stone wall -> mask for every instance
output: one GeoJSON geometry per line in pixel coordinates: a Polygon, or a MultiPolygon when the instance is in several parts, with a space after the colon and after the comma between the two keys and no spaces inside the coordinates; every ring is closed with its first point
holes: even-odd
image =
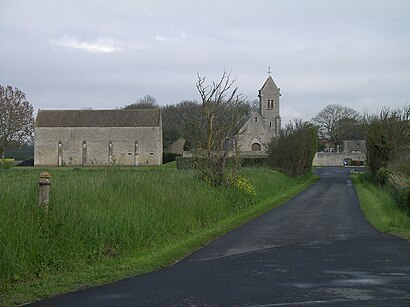
{"type": "Polygon", "coordinates": [[[267,125],[265,120],[263,118],[258,112],[254,112],[241,130],[238,139],[238,143],[240,150],[246,152],[250,152],[252,144],[256,143],[261,145],[261,152],[265,152],[269,143],[274,135],[273,127],[271,128],[267,125]]]}
{"type": "Polygon", "coordinates": [[[34,161],[35,165],[42,166],[74,165],[93,166],[116,165],[158,165],[162,163],[162,129],[158,127],[59,127],[35,127],[34,161]]]}
{"type": "Polygon", "coordinates": [[[351,158],[353,160],[365,161],[365,154],[363,153],[328,153],[318,152],[315,156],[313,162],[313,166],[343,166],[343,160],[347,158],[351,158]]]}

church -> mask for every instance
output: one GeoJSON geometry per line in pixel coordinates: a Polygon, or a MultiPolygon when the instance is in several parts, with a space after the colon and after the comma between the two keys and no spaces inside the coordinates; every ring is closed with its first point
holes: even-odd
{"type": "Polygon", "coordinates": [[[253,112],[244,119],[244,125],[239,129],[238,143],[241,153],[245,155],[251,155],[266,154],[271,139],[278,136],[281,126],[281,120],[279,107],[280,88],[278,88],[272,77],[269,76],[259,91],[258,97],[259,99],[259,109],[253,112]]]}
{"type": "Polygon", "coordinates": [[[35,120],[34,166],[111,166],[115,165],[124,166],[155,165],[162,165],[162,153],[163,149],[162,136],[162,122],[160,109],[128,109],[106,110],[39,110],[35,120]]]}

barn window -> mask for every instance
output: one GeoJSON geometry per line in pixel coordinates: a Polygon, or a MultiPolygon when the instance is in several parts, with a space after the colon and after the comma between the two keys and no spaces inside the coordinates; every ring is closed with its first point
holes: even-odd
{"type": "Polygon", "coordinates": [[[108,164],[112,164],[113,160],[113,144],[111,140],[108,145],[108,164]]]}
{"type": "Polygon", "coordinates": [[[63,166],[63,146],[62,141],[59,141],[58,144],[58,166],[63,166]]]}
{"type": "Polygon", "coordinates": [[[257,143],[253,143],[251,146],[251,150],[254,151],[261,151],[261,145],[257,143]]]}
{"type": "Polygon", "coordinates": [[[87,145],[86,141],[83,141],[82,146],[82,166],[85,166],[86,165],[87,155],[87,145]]]}

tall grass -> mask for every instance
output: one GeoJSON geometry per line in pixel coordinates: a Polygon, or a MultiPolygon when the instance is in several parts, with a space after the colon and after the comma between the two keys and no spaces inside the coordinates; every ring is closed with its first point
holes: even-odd
{"type": "Polygon", "coordinates": [[[397,199],[395,190],[388,186],[381,188],[373,184],[369,177],[363,174],[361,175],[356,175],[353,178],[360,202],[360,205],[364,214],[372,226],[383,232],[395,234],[405,238],[410,239],[410,215],[401,209],[397,199]]]}
{"type": "Polygon", "coordinates": [[[0,282],[5,288],[19,282],[41,278],[42,274],[50,274],[76,270],[104,259],[140,254],[168,244],[206,228],[220,220],[231,216],[258,201],[279,194],[297,184],[295,180],[284,175],[262,168],[244,169],[243,173],[255,187],[256,197],[251,198],[239,189],[217,189],[205,184],[194,171],[177,171],[173,169],[145,168],[139,170],[123,168],[85,169],[48,169],[52,176],[51,195],[48,214],[44,214],[37,204],[38,174],[44,170],[28,168],[24,169],[13,168],[0,170],[0,282]]]}

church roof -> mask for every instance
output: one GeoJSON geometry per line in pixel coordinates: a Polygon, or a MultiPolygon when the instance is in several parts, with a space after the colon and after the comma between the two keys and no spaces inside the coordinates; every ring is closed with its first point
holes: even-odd
{"type": "Polygon", "coordinates": [[[277,88],[278,88],[276,84],[271,76],[269,76],[266,80],[261,89],[259,90],[263,90],[269,83],[273,83],[273,85],[277,88]]]}
{"type": "Polygon", "coordinates": [[[39,110],[36,119],[36,127],[157,127],[160,123],[160,112],[159,107],[155,109],[135,109],[103,110],[39,110]]]}

